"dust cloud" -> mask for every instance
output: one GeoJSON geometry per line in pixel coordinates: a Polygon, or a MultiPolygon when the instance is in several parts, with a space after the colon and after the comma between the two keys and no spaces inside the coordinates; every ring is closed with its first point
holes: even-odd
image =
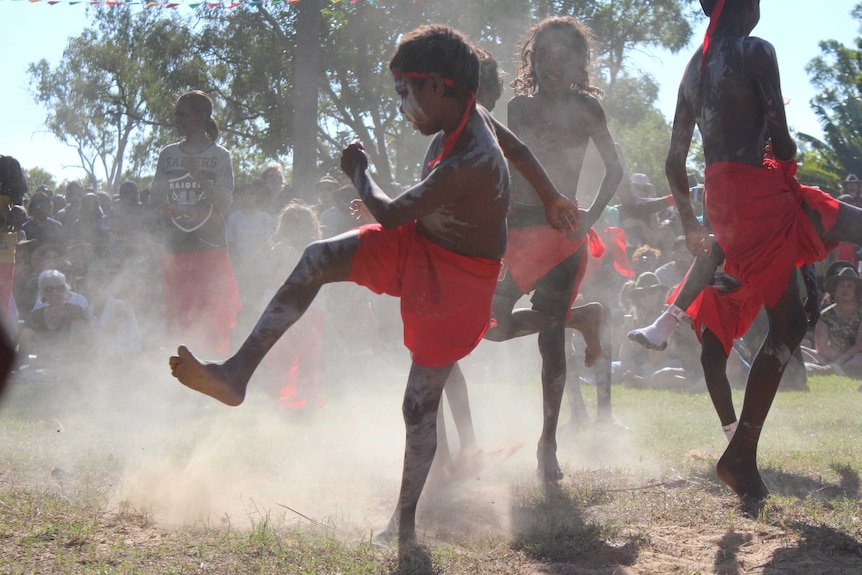
{"type": "MultiPolygon", "coordinates": [[[[384,355],[348,355],[346,364],[325,352],[321,364],[320,396],[326,407],[302,414],[283,409],[269,393],[268,373],[263,365],[253,379],[245,403],[233,409],[185,388],[171,377],[167,362],[170,348],[148,348],[138,360],[120,365],[89,365],[65,371],[18,372],[0,410],[0,428],[7,439],[1,454],[15,483],[59,491],[71,498],[80,493],[100,493],[107,512],[122,506],[147,514],[153,522],[167,528],[199,524],[245,529],[263,521],[279,520],[287,524],[324,526],[332,535],[350,541],[366,540],[384,528],[397,502],[404,445],[401,399],[409,368],[408,351],[397,345],[384,355]]],[[[504,537],[510,532],[513,492],[537,484],[535,448],[541,429],[540,361],[534,336],[503,343],[484,342],[460,363],[467,379],[479,452],[468,472],[454,478],[437,468],[427,484],[418,511],[418,528],[423,537],[462,540],[504,537]]],[[[626,433],[602,434],[570,431],[565,399],[558,437],[560,462],[567,474],[582,468],[631,467],[643,470],[645,457],[632,451],[626,433]]],[[[458,437],[444,398],[448,439],[455,458],[459,453],[458,437]]],[[[583,386],[588,403],[594,388],[583,386]]]]}

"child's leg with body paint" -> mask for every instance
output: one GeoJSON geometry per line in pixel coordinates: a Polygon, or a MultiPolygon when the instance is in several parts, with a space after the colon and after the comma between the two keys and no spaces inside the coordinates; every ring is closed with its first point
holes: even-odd
{"type": "Polygon", "coordinates": [[[177,356],[170,357],[171,373],[185,385],[229,405],[240,405],[244,399],[249,380],[264,357],[280,338],[306,311],[322,286],[327,283],[346,280],[349,276],[353,258],[359,246],[358,231],[336,238],[312,243],[306,249],[301,259],[288,278],[275,294],[252,331],[234,355],[222,362],[209,362],[197,360],[185,346],[179,348],[177,356]]]}
{"type": "Polygon", "coordinates": [[[799,345],[806,331],[806,322],[796,282],[796,277],[792,275],[785,291],[775,306],[766,309],[769,320],[769,331],[751,366],[738,428],[717,465],[718,477],[742,498],[759,501],[768,495],[768,490],[762,480],[757,465],[757,447],[762,428],[778,388],[782,374],[790,358],[792,350],[799,345]]]}

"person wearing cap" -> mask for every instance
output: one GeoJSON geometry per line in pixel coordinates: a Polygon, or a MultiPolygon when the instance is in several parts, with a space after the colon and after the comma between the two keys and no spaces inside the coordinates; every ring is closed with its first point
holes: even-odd
{"type": "Polygon", "coordinates": [[[844,201],[858,207],[862,207],[862,180],[859,179],[857,175],[853,173],[849,173],[842,182],[842,195],[846,195],[850,197],[844,201]]]}
{"type": "Polygon", "coordinates": [[[831,371],[839,375],[852,374],[862,377],[862,307],[860,299],[862,295],[862,280],[855,269],[849,264],[834,269],[832,274],[825,280],[825,288],[833,303],[822,310],[820,319],[815,328],[814,337],[814,358],[819,365],[827,366],[831,371]]]}
{"type": "MultiPolygon", "coordinates": [[[[624,383],[638,387],[653,388],[673,388],[677,389],[688,386],[693,380],[700,377],[701,372],[681,360],[672,345],[669,352],[661,353],[649,350],[630,341],[624,341],[619,352],[619,369],[614,370],[624,383]]],[[[640,274],[629,289],[623,291],[621,295],[628,303],[632,312],[631,322],[637,326],[647,324],[661,313],[670,287],[661,282],[656,274],[648,271],[640,274]]]]}

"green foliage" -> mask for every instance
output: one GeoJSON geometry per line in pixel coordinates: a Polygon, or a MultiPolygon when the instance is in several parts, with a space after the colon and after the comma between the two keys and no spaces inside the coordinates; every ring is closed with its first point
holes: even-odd
{"type": "Polygon", "coordinates": [[[92,185],[103,179],[109,189],[115,188],[124,172],[124,163],[130,160],[136,171],[148,166],[157,151],[156,142],[171,116],[165,114],[180,89],[190,86],[205,87],[205,67],[187,51],[185,39],[190,35],[189,29],[179,19],[156,16],[154,11],[133,12],[127,7],[92,8],[92,25],[68,41],[61,64],[52,69],[45,60],[30,65],[31,87],[35,99],[48,109],[47,127],[59,139],[74,147],[92,185]]]}
{"type": "Polygon", "coordinates": [[[57,190],[57,183],[53,175],[42,168],[38,167],[33,167],[24,170],[25,179],[28,187],[28,192],[32,194],[39,186],[44,185],[53,190],[57,190]]]}
{"type": "MultiPolygon", "coordinates": [[[[802,144],[799,156],[802,162],[799,173],[801,179],[838,194],[841,189],[840,182],[849,173],[862,173],[862,39],[857,39],[853,47],[845,46],[834,40],[820,42],[821,55],[810,62],[806,68],[812,84],[817,90],[817,96],[812,100],[811,105],[825,133],[822,141],[805,134],[798,135],[802,144]]],[[[858,5],[851,15],[862,22],[862,5],[858,5]]]]}
{"type": "Polygon", "coordinates": [[[689,44],[694,0],[624,1],[596,0],[487,0],[422,2],[379,0],[375,2],[322,2],[318,85],[298,86],[296,68],[310,56],[297,45],[299,8],[286,2],[249,5],[229,13],[200,9],[194,18],[182,19],[171,11],[132,11],[126,7],[92,8],[92,25],[79,36],[70,40],[62,61],[54,70],[44,60],[30,66],[34,97],[48,109],[48,128],[60,139],[75,147],[91,181],[103,179],[113,187],[126,175],[139,176],[149,171],[160,146],[172,141],[171,122],[173,102],[180,92],[194,87],[212,93],[225,146],[233,152],[237,172],[256,173],[266,161],[288,159],[308,134],[294,134],[296,99],[303,89],[319,91],[316,170],[337,173],[340,150],[355,136],[364,143],[381,184],[414,180],[428,139],[417,136],[400,116],[387,64],[401,33],[424,23],[438,22],[454,26],[497,57],[503,69],[515,73],[518,43],[534,21],[551,14],[574,14],[594,30],[595,80],[607,91],[606,111],[629,157],[659,182],[661,160],[655,157],[668,131],[655,106],[657,89],[650,75],[626,67],[632,50],[659,47],[675,51],[689,44]]]}

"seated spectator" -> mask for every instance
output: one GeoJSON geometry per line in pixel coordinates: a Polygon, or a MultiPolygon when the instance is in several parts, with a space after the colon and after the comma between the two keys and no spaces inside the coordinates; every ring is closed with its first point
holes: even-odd
{"type": "Polygon", "coordinates": [[[631,267],[637,276],[647,272],[653,273],[661,264],[661,251],[649,245],[642,245],[635,249],[631,256],[631,267]]]}
{"type": "Polygon", "coordinates": [[[123,360],[121,365],[126,366],[128,360],[136,359],[142,350],[142,336],[133,306],[118,293],[118,276],[103,265],[97,264],[92,267],[88,276],[88,294],[90,302],[89,315],[95,341],[94,350],[96,358],[100,360],[123,360]]]}
{"type": "MultiPolygon", "coordinates": [[[[630,341],[623,342],[620,352],[620,361],[616,367],[615,371],[622,381],[634,387],[679,389],[688,388],[702,376],[702,371],[696,368],[698,355],[695,351],[698,344],[691,330],[680,330],[680,339],[663,352],[651,350],[630,341]]],[[[660,315],[663,310],[669,289],[653,272],[645,272],[639,275],[633,287],[627,290],[627,295],[633,314],[632,323],[636,326],[647,325],[660,315]]]]}
{"type": "Polygon", "coordinates": [[[324,238],[329,238],[349,230],[359,225],[351,211],[351,203],[356,197],[356,192],[352,185],[338,187],[331,190],[328,195],[321,197],[321,211],[320,220],[321,230],[324,238]]]}
{"type": "Polygon", "coordinates": [[[833,303],[821,311],[821,316],[815,328],[815,350],[805,349],[811,364],[825,369],[812,368],[811,371],[817,373],[832,373],[862,378],[862,308],[859,298],[862,281],[853,267],[841,267],[831,276],[826,279],[825,287],[833,303]]]}
{"type": "Polygon", "coordinates": [[[25,323],[19,346],[19,352],[22,358],[30,357],[29,363],[25,358],[23,362],[35,367],[61,367],[69,363],[78,363],[86,358],[92,342],[92,338],[86,310],[80,306],[69,302],[70,289],[63,274],[56,270],[49,269],[42,272],[38,279],[38,299],[45,304],[30,313],[25,323]]]}
{"type": "Polygon", "coordinates": [[[674,240],[671,253],[672,260],[657,268],[655,272],[662,283],[673,288],[677,286],[683,279],[692,263],[694,258],[688,250],[686,244],[686,240],[684,235],[680,235],[674,240]]]}

